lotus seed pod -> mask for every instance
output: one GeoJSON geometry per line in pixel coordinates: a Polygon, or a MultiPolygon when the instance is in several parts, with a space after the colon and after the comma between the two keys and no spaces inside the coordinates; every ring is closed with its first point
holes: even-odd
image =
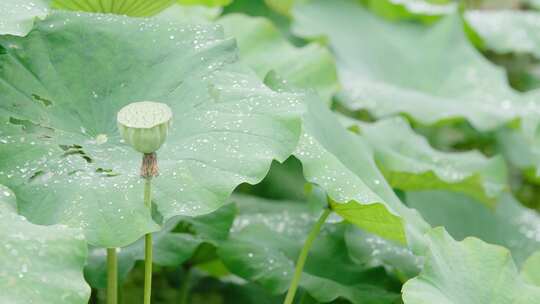
{"type": "Polygon", "coordinates": [[[146,154],[152,153],[158,150],[165,141],[172,118],[172,111],[166,104],[148,101],[142,101],[129,104],[124,107],[118,112],[117,119],[119,131],[126,142],[132,146],[137,151],[146,154]]]}

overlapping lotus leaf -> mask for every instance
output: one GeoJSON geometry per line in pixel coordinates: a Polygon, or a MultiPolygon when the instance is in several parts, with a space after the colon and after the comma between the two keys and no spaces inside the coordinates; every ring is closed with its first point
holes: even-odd
{"type": "MultiPolygon", "coordinates": [[[[230,239],[224,242],[218,252],[228,269],[240,276],[261,285],[274,294],[284,293],[289,285],[294,271],[294,264],[305,239],[321,210],[313,210],[304,202],[280,201],[266,200],[254,197],[238,196],[233,199],[237,202],[239,212],[232,229],[230,239]]],[[[300,287],[306,290],[312,297],[321,302],[329,302],[341,297],[355,303],[393,303],[400,298],[391,288],[391,282],[382,268],[368,268],[357,265],[349,258],[343,236],[345,224],[326,224],[316,240],[307,260],[300,282],[300,287]]]]}
{"type": "Polygon", "coordinates": [[[303,129],[299,144],[293,155],[300,160],[302,164],[304,176],[307,181],[321,187],[328,196],[332,209],[348,221],[368,231],[398,243],[406,244],[418,250],[424,246],[424,233],[429,227],[415,211],[406,207],[398,198],[377,167],[374,158],[373,151],[365,139],[357,136],[343,127],[338,119],[325,105],[317,95],[299,91],[292,86],[285,80],[275,73],[270,73],[264,81],[271,87],[279,92],[292,92],[302,99],[308,108],[303,116],[303,129]]]}
{"type": "Polygon", "coordinates": [[[32,27],[35,18],[43,18],[49,13],[49,4],[51,0],[36,0],[32,1],[10,0],[3,0],[0,4],[0,34],[7,34],[21,36],[26,35],[32,27]]]}
{"type": "Polygon", "coordinates": [[[540,59],[540,34],[538,34],[540,29],[540,13],[533,11],[503,10],[479,10],[477,11],[469,11],[465,13],[465,18],[471,27],[479,36],[482,39],[484,48],[500,53],[504,53],[531,54],[540,59]]]}
{"type": "Polygon", "coordinates": [[[429,304],[433,303],[448,304],[524,304],[533,303],[540,298],[540,287],[525,282],[520,276],[508,250],[502,247],[486,243],[477,238],[469,237],[460,242],[456,241],[442,228],[436,228],[430,234],[430,244],[426,263],[423,270],[419,276],[405,283],[403,287],[403,300],[405,304],[429,304]]]}
{"type": "Polygon", "coordinates": [[[501,196],[494,210],[460,194],[443,191],[419,191],[406,193],[406,201],[408,205],[419,211],[426,220],[433,226],[443,226],[456,239],[462,239],[469,236],[477,237],[487,242],[505,247],[509,249],[516,264],[520,267],[529,256],[540,249],[540,216],[534,211],[523,206],[513,197],[509,193],[501,196]]]}
{"type": "Polygon", "coordinates": [[[24,217],[17,214],[17,208],[14,194],[6,187],[0,185],[0,237],[2,241],[0,248],[0,303],[42,303],[81,304],[89,302],[90,290],[83,277],[83,268],[86,261],[87,251],[87,246],[81,231],[77,229],[72,229],[62,225],[48,226],[41,226],[30,223],[24,217]]]}
{"type": "Polygon", "coordinates": [[[334,59],[327,49],[315,43],[311,43],[300,48],[293,46],[268,19],[260,17],[251,17],[240,14],[228,14],[217,21],[224,26],[226,34],[237,39],[242,61],[248,64],[263,79],[269,71],[273,70],[292,84],[302,89],[315,89],[319,95],[325,102],[330,103],[330,99],[339,87],[334,59]]]}
{"type": "Polygon", "coordinates": [[[349,128],[355,128],[369,143],[374,148],[376,162],[387,180],[395,189],[407,190],[445,189],[469,195],[490,206],[494,206],[498,197],[507,187],[507,174],[506,165],[501,156],[488,158],[477,151],[459,152],[450,153],[438,151],[431,147],[425,138],[415,133],[407,122],[403,118],[398,117],[378,121],[372,124],[349,119],[342,119],[342,123],[349,128]]]}
{"type": "Polygon", "coordinates": [[[366,109],[377,117],[405,114],[415,120],[427,125],[458,119],[467,121],[480,131],[492,130],[519,118],[526,113],[538,116],[540,111],[537,103],[526,99],[508,86],[504,71],[489,62],[473,47],[464,33],[462,20],[459,14],[453,13],[430,26],[407,22],[390,23],[371,14],[354,1],[346,0],[326,1],[314,0],[294,8],[294,31],[304,37],[326,37],[336,56],[339,75],[343,85],[343,91],[340,98],[342,103],[352,110],[366,109]]]}
{"type": "Polygon", "coordinates": [[[160,176],[154,180],[154,205],[165,221],[176,215],[194,216],[209,213],[220,207],[233,189],[242,182],[255,183],[264,177],[273,159],[285,160],[296,147],[300,131],[301,103],[294,94],[275,92],[263,85],[254,73],[236,63],[238,54],[233,40],[224,40],[220,27],[184,25],[155,19],[137,19],[112,15],[57,12],[37,23],[34,30],[25,38],[0,36],[0,144],[0,181],[11,187],[18,196],[20,212],[34,222],[42,224],[62,223],[74,227],[81,227],[90,243],[102,247],[125,246],[143,235],[160,228],[142,202],[143,186],[138,173],[142,156],[122,142],[116,126],[116,113],[123,106],[134,101],[149,100],[168,104],[173,111],[173,120],[167,141],[158,152],[160,176]]]}

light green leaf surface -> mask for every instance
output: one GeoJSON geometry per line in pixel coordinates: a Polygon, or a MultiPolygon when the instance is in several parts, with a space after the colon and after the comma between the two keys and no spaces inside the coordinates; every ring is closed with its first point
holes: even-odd
{"type": "Polygon", "coordinates": [[[383,120],[370,124],[344,118],[341,123],[350,128],[355,128],[368,142],[374,149],[376,162],[387,180],[392,187],[402,190],[444,189],[467,194],[490,206],[494,205],[498,196],[507,188],[507,174],[506,165],[502,157],[487,158],[477,151],[459,152],[450,153],[438,151],[432,148],[425,138],[415,133],[405,119],[397,117],[383,120]]]}
{"type": "MultiPolygon", "coordinates": [[[[234,204],[228,204],[209,214],[197,217],[176,217],[168,222],[161,231],[153,234],[153,263],[162,266],[177,267],[189,260],[203,243],[216,246],[227,237],[233,221],[236,210],[234,204]]],[[[91,248],[89,255],[89,260],[85,269],[85,276],[92,287],[97,288],[105,288],[107,284],[107,277],[106,250],[102,248],[91,248]]],[[[119,280],[123,282],[134,266],[136,261],[145,259],[145,243],[143,237],[136,242],[124,248],[118,250],[119,280]]]]}
{"type": "Polygon", "coordinates": [[[528,53],[540,58],[540,13],[533,11],[505,10],[480,10],[478,11],[468,11],[465,15],[466,20],[478,35],[482,38],[485,48],[500,53],[528,53]]]}
{"type": "Polygon", "coordinates": [[[291,8],[297,3],[301,3],[301,1],[307,1],[305,0],[264,0],[264,2],[268,7],[276,12],[285,16],[289,16],[291,8]]]}
{"type": "Polygon", "coordinates": [[[214,20],[220,15],[222,11],[220,7],[211,7],[192,5],[194,6],[182,5],[171,5],[171,6],[155,15],[155,17],[165,20],[169,20],[175,22],[180,22],[188,24],[206,24],[210,23],[214,20]]]}
{"type": "Polygon", "coordinates": [[[169,19],[172,21],[188,23],[205,23],[219,15],[221,6],[228,4],[232,0],[155,0],[151,1],[143,0],[3,0],[0,4],[0,34],[10,34],[20,36],[25,36],[32,28],[35,17],[43,19],[53,9],[57,9],[88,12],[105,13],[109,13],[139,17],[158,15],[160,18],[169,19]]]}
{"type": "Polygon", "coordinates": [[[522,267],[522,275],[525,281],[529,283],[529,284],[533,284],[540,287],[540,251],[537,251],[528,258],[525,262],[522,267]]]}
{"type": "MultiPolygon", "coordinates": [[[[502,153],[510,163],[520,169],[532,171],[536,177],[540,176],[540,115],[529,114],[522,117],[519,125],[515,128],[507,128],[499,130],[496,134],[497,142],[502,153]]],[[[540,95],[540,90],[535,90],[527,93],[525,96],[530,102],[538,102],[540,95]]]]}
{"type": "MultiPolygon", "coordinates": [[[[348,131],[342,126],[337,118],[315,94],[296,93],[306,100],[307,110],[303,117],[303,132],[298,146],[293,155],[299,159],[303,167],[304,176],[308,182],[318,185],[326,192],[332,204],[333,210],[354,224],[368,231],[402,244],[407,243],[414,248],[418,246],[422,247],[424,231],[430,227],[412,210],[404,206],[387,183],[375,163],[373,153],[368,144],[361,138],[348,131]]],[[[265,82],[271,87],[280,92],[291,90],[291,85],[273,72],[267,76],[265,82]]]]}
{"type": "MultiPolygon", "coordinates": [[[[253,197],[235,196],[239,211],[229,239],[217,251],[229,270],[240,276],[261,285],[271,292],[278,294],[286,291],[292,278],[295,262],[305,239],[320,212],[311,210],[306,202],[272,201],[253,197]]],[[[319,302],[329,302],[341,297],[355,303],[394,303],[400,296],[385,288],[390,283],[382,269],[367,269],[353,263],[348,256],[343,238],[344,224],[326,224],[315,241],[306,263],[299,285],[319,302]]]]}
{"type": "Polygon", "coordinates": [[[90,289],[84,280],[83,271],[87,253],[86,244],[80,230],[68,228],[62,225],[48,226],[39,226],[31,223],[16,213],[15,196],[8,188],[0,185],[0,238],[2,242],[0,249],[0,303],[19,304],[35,303],[40,304],[56,303],[63,304],[79,304],[87,303],[90,296],[90,289]]]}
{"type": "Polygon", "coordinates": [[[291,45],[273,24],[267,19],[259,17],[251,17],[240,14],[228,14],[217,22],[224,26],[226,35],[236,38],[239,46],[241,59],[256,71],[255,72],[263,79],[269,71],[273,70],[296,86],[305,89],[316,89],[323,100],[329,103],[332,96],[338,89],[337,73],[333,57],[328,50],[318,44],[312,43],[300,48],[291,45]]]}
{"type": "Polygon", "coordinates": [[[502,247],[486,243],[476,238],[469,237],[459,243],[450,237],[443,228],[437,228],[429,233],[430,241],[429,251],[426,252],[427,258],[424,268],[419,276],[407,282],[403,287],[403,300],[405,304],[523,304],[536,303],[540,298],[540,287],[525,283],[518,273],[509,251],[502,247]]]}
{"type": "Polygon", "coordinates": [[[463,22],[458,14],[449,15],[430,27],[412,23],[388,23],[372,15],[353,0],[337,0],[333,1],[315,0],[294,8],[295,32],[304,37],[326,37],[336,56],[339,75],[344,88],[341,101],[352,110],[367,109],[377,117],[381,117],[403,113],[426,125],[454,119],[466,119],[476,128],[483,131],[496,128],[516,118],[522,113],[539,113],[537,104],[523,101],[508,85],[504,71],[488,62],[469,42],[463,30],[463,22]]]}
{"type": "Polygon", "coordinates": [[[488,208],[474,200],[459,194],[441,191],[423,191],[421,192],[407,192],[406,197],[407,204],[419,211],[426,220],[433,226],[443,226],[455,239],[462,239],[469,236],[473,236],[490,243],[504,246],[510,250],[517,265],[521,265],[529,256],[540,249],[540,216],[533,210],[525,208],[514,198],[508,194],[503,195],[497,205],[495,210],[488,208]]]}
{"type": "Polygon", "coordinates": [[[173,0],[155,0],[151,1],[143,0],[52,0],[51,7],[58,9],[64,9],[76,11],[110,13],[138,17],[147,16],[151,16],[167,8],[176,2],[173,0]]]}
{"type": "Polygon", "coordinates": [[[428,0],[362,0],[369,9],[383,17],[392,20],[399,20],[418,19],[427,22],[435,21],[438,17],[455,12],[457,5],[449,0],[430,1],[428,0]]]}
{"type": "Polygon", "coordinates": [[[212,7],[225,6],[233,2],[235,0],[176,0],[178,4],[185,5],[202,5],[212,7]]]}
{"type": "Polygon", "coordinates": [[[165,222],[175,215],[196,216],[212,212],[220,207],[233,189],[240,183],[256,183],[264,177],[273,159],[284,161],[297,145],[300,129],[301,103],[294,94],[274,92],[262,84],[254,73],[236,63],[237,55],[234,41],[223,39],[221,28],[214,26],[189,26],[151,19],[133,19],[121,16],[58,12],[38,24],[27,39],[6,36],[0,37],[0,145],[0,181],[11,187],[18,196],[20,212],[34,222],[42,224],[61,223],[84,229],[88,242],[99,247],[117,247],[127,245],[145,234],[160,229],[142,202],[143,186],[139,173],[141,156],[121,141],[116,126],[116,113],[122,106],[133,101],[150,100],[168,104],[173,111],[173,123],[166,143],[158,152],[160,176],[154,180],[153,202],[165,222]],[[23,131],[29,120],[33,123],[23,131]],[[34,129],[49,133],[44,135],[34,129]]]}
{"type": "Polygon", "coordinates": [[[501,152],[505,157],[507,161],[518,168],[523,169],[535,168],[537,163],[537,157],[534,146],[534,141],[529,140],[533,138],[528,138],[523,129],[511,129],[507,128],[499,131],[496,136],[501,152]]]}
{"type": "Polygon", "coordinates": [[[46,16],[49,10],[48,8],[50,0],[2,0],[0,3],[0,34],[7,34],[21,36],[26,35],[32,27],[35,18],[42,18],[46,16]]]}
{"type": "Polygon", "coordinates": [[[422,268],[424,260],[423,255],[416,255],[409,249],[375,235],[353,226],[349,226],[345,232],[345,239],[350,257],[357,263],[363,265],[367,265],[372,267],[383,266],[390,272],[394,273],[402,282],[417,275],[422,268]]]}

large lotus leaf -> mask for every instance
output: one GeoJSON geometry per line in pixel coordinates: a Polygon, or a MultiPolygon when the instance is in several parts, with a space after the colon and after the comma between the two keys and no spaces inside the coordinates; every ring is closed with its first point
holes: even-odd
{"type": "MultiPolygon", "coordinates": [[[[284,293],[287,289],[293,276],[295,262],[305,240],[320,211],[313,211],[305,202],[273,201],[252,197],[235,197],[239,212],[232,229],[230,238],[219,248],[218,252],[228,269],[240,276],[261,285],[273,293],[284,293]]],[[[325,224],[310,251],[299,285],[319,302],[329,302],[339,297],[344,298],[354,303],[395,303],[399,295],[387,289],[389,281],[382,269],[367,269],[353,263],[347,253],[343,236],[344,224],[325,224]]]]}
{"type": "MultiPolygon", "coordinates": [[[[302,163],[304,176],[308,182],[320,186],[327,194],[333,210],[347,220],[368,231],[402,244],[407,243],[416,249],[423,248],[423,234],[429,227],[415,212],[402,204],[384,178],[375,163],[373,153],[368,144],[361,138],[346,130],[340,123],[338,119],[315,94],[297,92],[299,98],[304,98],[307,109],[303,117],[303,132],[298,146],[293,155],[302,163]]],[[[270,73],[265,80],[269,86],[280,92],[295,90],[290,84],[274,73],[270,73]]]]}
{"type": "Polygon", "coordinates": [[[13,304],[42,303],[63,303],[68,304],[87,303],[90,296],[90,289],[84,280],[83,273],[83,267],[86,261],[87,251],[86,243],[80,230],[68,228],[62,225],[48,226],[39,226],[31,223],[16,213],[15,196],[8,188],[0,185],[0,238],[3,242],[0,251],[0,302],[13,304]]]}
{"type": "Polygon", "coordinates": [[[215,18],[220,12],[220,7],[205,7],[229,4],[230,0],[177,0],[158,0],[154,1],[140,0],[3,0],[0,4],[0,34],[9,34],[23,36],[27,34],[31,29],[35,18],[43,18],[49,13],[51,8],[76,11],[106,13],[141,17],[142,16],[152,16],[157,15],[161,18],[166,18],[187,23],[205,23],[207,20],[215,18]],[[173,5],[176,3],[180,5],[173,5]]]}
{"type": "Polygon", "coordinates": [[[8,34],[22,36],[26,35],[32,27],[35,18],[44,18],[48,13],[48,8],[50,0],[36,0],[32,1],[28,0],[3,0],[0,3],[0,34],[8,34]]]}
{"type": "Polygon", "coordinates": [[[418,19],[427,22],[435,21],[437,17],[454,12],[456,8],[456,4],[448,0],[431,1],[429,0],[362,0],[368,8],[378,14],[388,19],[394,20],[413,19],[418,19]]]}
{"type": "MultiPolygon", "coordinates": [[[[227,238],[236,210],[234,204],[228,204],[209,214],[197,217],[177,217],[166,223],[162,230],[153,234],[153,263],[162,266],[176,267],[190,259],[203,242],[215,246],[227,238]]],[[[88,264],[85,269],[85,276],[93,288],[106,288],[106,276],[107,267],[106,260],[106,250],[102,248],[94,248],[90,251],[88,264]]],[[[118,249],[119,281],[123,281],[138,260],[145,260],[145,248],[144,237],[136,242],[124,248],[118,249]]]]}
{"type": "Polygon", "coordinates": [[[154,0],[152,1],[142,0],[68,0],[52,0],[51,7],[54,8],[88,12],[111,13],[138,17],[143,16],[151,16],[159,12],[173,4],[176,0],[154,0]]]}
{"type": "Polygon", "coordinates": [[[436,228],[430,234],[430,249],[427,253],[427,258],[424,268],[419,276],[407,282],[403,287],[403,299],[405,304],[511,304],[525,304],[536,303],[540,297],[540,287],[528,284],[520,277],[509,251],[502,247],[486,243],[476,238],[469,237],[460,242],[456,241],[450,237],[443,228],[436,228]]]}
{"type": "Polygon", "coordinates": [[[295,94],[277,93],[264,86],[252,72],[235,63],[237,56],[234,41],[222,40],[223,34],[219,27],[182,25],[151,19],[132,19],[120,16],[59,12],[42,21],[25,39],[9,36],[0,37],[0,117],[11,117],[0,131],[3,147],[0,151],[0,182],[4,182],[17,193],[20,211],[32,221],[43,224],[60,223],[83,228],[89,243],[102,247],[126,246],[146,233],[159,229],[142,202],[143,184],[138,174],[141,157],[122,141],[116,128],[116,113],[125,104],[140,100],[153,100],[168,104],[175,113],[167,142],[158,153],[161,175],[153,181],[154,203],[164,222],[175,215],[194,216],[209,213],[219,208],[232,190],[241,182],[256,183],[265,175],[273,159],[284,160],[296,147],[300,130],[299,112],[302,106],[295,94]],[[31,131],[37,128],[50,129],[51,135],[31,131]]]}
{"type": "Polygon", "coordinates": [[[525,281],[531,284],[535,285],[540,286],[540,251],[537,251],[528,258],[525,262],[522,267],[522,275],[525,281]]]}
{"type": "Polygon", "coordinates": [[[108,13],[140,17],[141,16],[152,16],[168,8],[175,3],[185,6],[202,6],[215,7],[224,6],[232,2],[232,0],[156,0],[152,1],[144,0],[52,0],[52,8],[65,9],[77,11],[108,13]]]}
{"type": "Polygon", "coordinates": [[[294,8],[295,32],[308,37],[325,36],[336,54],[338,70],[344,89],[341,99],[351,110],[366,109],[378,117],[405,113],[421,123],[430,124],[452,119],[466,119],[478,130],[493,129],[525,113],[539,113],[536,104],[522,101],[519,95],[508,86],[505,74],[502,69],[491,64],[471,46],[463,30],[463,23],[458,13],[450,14],[429,28],[412,22],[388,23],[372,15],[354,1],[344,0],[328,1],[316,0],[294,8]]]}
{"type": "Polygon", "coordinates": [[[438,151],[432,148],[425,138],[415,133],[407,122],[403,118],[398,117],[383,120],[370,124],[348,119],[341,120],[347,127],[356,129],[369,143],[375,149],[375,157],[377,164],[392,187],[403,190],[445,189],[469,195],[490,206],[494,205],[497,198],[506,187],[507,174],[504,160],[500,157],[487,158],[477,151],[451,153],[438,151]]]}
{"type": "Polygon", "coordinates": [[[532,11],[504,10],[479,10],[477,11],[468,11],[465,15],[466,20],[475,31],[482,39],[485,47],[496,52],[503,53],[529,53],[540,58],[540,34],[538,34],[540,29],[540,13],[532,11]]]}
{"type": "Polygon", "coordinates": [[[260,77],[264,78],[269,71],[273,70],[296,86],[306,89],[311,88],[316,89],[322,99],[329,103],[332,96],[338,88],[336,67],[332,56],[328,50],[317,44],[312,43],[300,48],[291,45],[275,26],[267,19],[259,17],[251,17],[240,14],[229,14],[217,21],[224,26],[226,34],[236,38],[239,46],[241,59],[254,69],[260,77]]]}
{"type": "Polygon", "coordinates": [[[534,211],[524,207],[509,194],[502,196],[495,210],[486,207],[463,195],[440,191],[424,191],[420,192],[407,192],[406,197],[407,204],[419,211],[426,220],[433,226],[444,226],[454,238],[461,239],[470,236],[478,237],[487,242],[500,245],[509,248],[517,264],[521,265],[533,252],[540,250],[540,216],[534,211]]]}

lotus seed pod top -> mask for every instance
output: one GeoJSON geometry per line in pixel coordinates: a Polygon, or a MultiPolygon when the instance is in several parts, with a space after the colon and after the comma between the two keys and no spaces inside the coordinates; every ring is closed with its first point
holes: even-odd
{"type": "Polygon", "coordinates": [[[118,127],[121,134],[125,141],[133,147],[137,151],[145,154],[149,154],[158,150],[165,141],[172,118],[172,112],[168,105],[162,103],[147,101],[130,103],[125,106],[118,112],[117,117],[118,127]]]}

